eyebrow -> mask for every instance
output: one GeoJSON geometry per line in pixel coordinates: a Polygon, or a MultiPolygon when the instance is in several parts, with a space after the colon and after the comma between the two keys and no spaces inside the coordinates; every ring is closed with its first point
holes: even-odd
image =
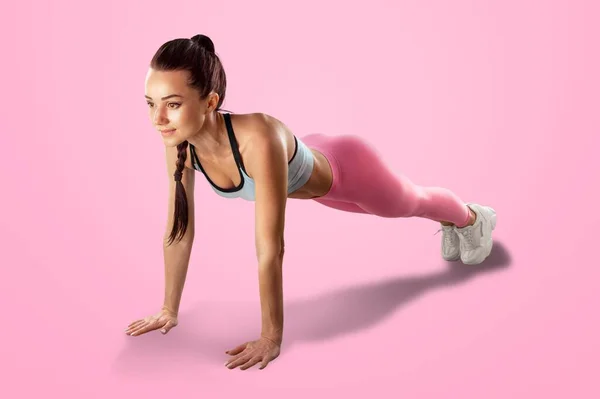
{"type": "MultiPolygon", "coordinates": [[[[173,97],[179,97],[184,98],[183,96],[176,94],[172,94],[161,98],[161,100],[165,100],[173,97]]],[[[145,98],[149,99],[151,100],[152,98],[146,95],[145,94],[145,98]]]]}

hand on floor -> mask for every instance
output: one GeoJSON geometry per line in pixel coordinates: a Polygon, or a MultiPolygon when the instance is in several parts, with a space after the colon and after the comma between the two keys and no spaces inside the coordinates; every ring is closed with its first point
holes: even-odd
{"type": "Polygon", "coordinates": [[[129,324],[128,328],[125,330],[126,334],[133,336],[138,336],[147,332],[161,328],[161,333],[166,334],[172,328],[178,325],[177,315],[167,310],[164,309],[157,313],[157,314],[146,317],[147,318],[137,320],[129,324]]]}
{"type": "Polygon", "coordinates": [[[240,369],[244,370],[249,368],[260,362],[259,369],[264,369],[268,363],[278,357],[280,353],[280,345],[274,341],[267,338],[262,337],[258,340],[252,341],[242,344],[237,347],[225,352],[233,357],[225,363],[225,366],[231,369],[241,366],[240,369]]]}

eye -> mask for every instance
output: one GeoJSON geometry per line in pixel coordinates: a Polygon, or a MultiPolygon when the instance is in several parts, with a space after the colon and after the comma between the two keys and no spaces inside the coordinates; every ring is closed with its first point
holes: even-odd
{"type": "MultiPolygon", "coordinates": [[[[167,105],[169,106],[174,105],[178,106],[173,108],[173,109],[177,109],[182,104],[178,103],[168,103],[167,105]]],[[[147,101],[148,106],[152,107],[153,105],[152,103],[148,102],[147,101]]]]}

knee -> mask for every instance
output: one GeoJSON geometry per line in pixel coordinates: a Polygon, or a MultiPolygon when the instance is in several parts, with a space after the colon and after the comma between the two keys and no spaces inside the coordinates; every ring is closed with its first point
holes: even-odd
{"type": "Polygon", "coordinates": [[[361,205],[361,207],[370,213],[377,216],[387,218],[404,218],[418,216],[422,209],[416,201],[407,200],[409,201],[396,201],[390,202],[390,201],[381,203],[377,206],[361,205]]]}

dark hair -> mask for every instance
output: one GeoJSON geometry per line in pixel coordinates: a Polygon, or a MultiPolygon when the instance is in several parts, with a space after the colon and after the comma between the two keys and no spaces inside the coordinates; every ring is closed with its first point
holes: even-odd
{"type": "MultiPolygon", "coordinates": [[[[187,84],[198,90],[201,99],[205,98],[212,90],[220,96],[216,111],[221,111],[221,106],[225,98],[226,86],[226,75],[222,64],[215,50],[214,44],[208,36],[199,33],[190,39],[184,38],[174,39],[165,43],[157,50],[150,63],[151,68],[158,71],[164,71],[185,70],[190,72],[190,77],[187,84]]],[[[188,207],[187,196],[181,180],[187,155],[188,141],[184,141],[177,146],[178,153],[176,162],[177,168],[174,174],[174,178],[176,182],[176,192],[173,227],[169,237],[168,246],[176,239],[181,240],[186,233],[188,221],[188,207]]]]}

